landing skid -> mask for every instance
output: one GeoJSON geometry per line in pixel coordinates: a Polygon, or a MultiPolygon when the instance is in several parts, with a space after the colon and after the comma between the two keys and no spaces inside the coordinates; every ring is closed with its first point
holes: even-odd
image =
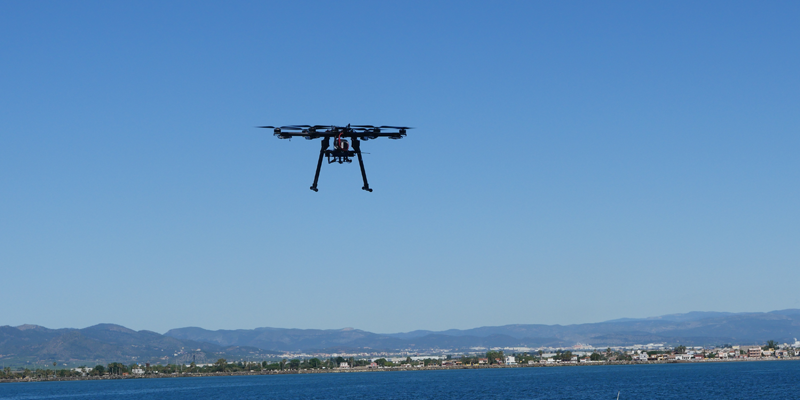
{"type": "Polygon", "coordinates": [[[371,193],[374,190],[369,187],[360,147],[360,141],[356,138],[352,138],[353,151],[339,150],[329,150],[330,143],[330,139],[326,137],[322,140],[321,147],[313,183],[309,190],[318,192],[317,186],[323,158],[327,156],[328,163],[338,162],[340,164],[345,162],[349,163],[353,161],[349,158],[353,155],[356,155],[358,159],[364,185],[361,189],[371,193]]]}

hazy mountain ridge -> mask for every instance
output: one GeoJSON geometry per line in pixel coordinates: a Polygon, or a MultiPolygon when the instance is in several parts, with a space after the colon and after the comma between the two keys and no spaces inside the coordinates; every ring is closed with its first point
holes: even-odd
{"type": "Polygon", "coordinates": [[[266,358],[285,352],[339,352],[388,351],[404,349],[417,350],[422,353],[439,349],[449,351],[496,347],[571,347],[579,343],[600,347],[655,343],[674,345],[762,344],[767,340],[792,343],[800,334],[800,309],[791,309],[762,313],[731,313],[699,312],[648,318],[622,319],[597,323],[566,325],[519,324],[438,331],[421,330],[403,333],[379,334],[351,328],[322,330],[306,329],[264,328],[213,331],[195,327],[173,329],[163,334],[145,330],[137,331],[113,324],[101,324],[81,329],[50,329],[36,325],[0,326],[0,360],[6,363],[35,362],[82,363],[88,365],[112,362],[191,362],[194,358],[198,363],[213,362],[217,359],[266,358]]]}
{"type": "Polygon", "coordinates": [[[217,344],[222,346],[239,345],[251,346],[266,349],[272,349],[284,351],[292,351],[313,348],[326,348],[346,345],[356,341],[375,345],[386,340],[385,336],[356,329],[325,330],[309,329],[258,328],[250,330],[223,330],[211,331],[196,327],[175,329],[168,331],[165,336],[217,344]]]}
{"type": "Polygon", "coordinates": [[[144,330],[136,331],[118,325],[108,324],[100,324],[82,329],[50,329],[38,326],[25,325],[18,327],[0,326],[0,359],[8,363],[22,363],[43,361],[63,363],[92,365],[118,361],[123,362],[174,362],[179,359],[190,361],[194,358],[200,362],[209,361],[214,362],[217,358],[234,357],[266,353],[261,349],[236,346],[221,346],[213,344],[175,338],[144,330]]]}
{"type": "Polygon", "coordinates": [[[398,349],[404,348],[433,349],[445,349],[479,347],[513,347],[572,346],[578,343],[600,346],[617,346],[652,343],[685,344],[759,343],[768,340],[793,342],[795,337],[800,337],[800,310],[793,309],[760,313],[693,312],[638,319],[621,319],[597,323],[562,325],[521,324],[482,327],[462,330],[454,329],[439,331],[418,330],[404,333],[376,334],[359,330],[310,330],[271,328],[258,328],[251,330],[223,331],[211,331],[199,328],[181,328],[171,330],[164,335],[205,342],[214,337],[214,343],[230,345],[240,344],[278,351],[316,350],[338,348],[398,349]]]}

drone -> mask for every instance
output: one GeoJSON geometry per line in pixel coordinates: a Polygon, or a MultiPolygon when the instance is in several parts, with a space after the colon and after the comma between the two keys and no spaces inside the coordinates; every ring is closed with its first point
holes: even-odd
{"type": "Polygon", "coordinates": [[[322,138],[320,152],[313,183],[310,189],[317,193],[317,185],[323,157],[327,157],[328,164],[338,162],[339,164],[352,162],[351,157],[357,156],[364,184],[362,189],[368,192],[374,191],[369,187],[366,175],[360,146],[360,142],[381,137],[387,137],[391,139],[400,139],[406,136],[406,131],[411,127],[389,126],[355,125],[348,125],[344,127],[329,125],[291,125],[278,127],[270,126],[259,126],[258,128],[274,129],[274,135],[280,139],[290,139],[294,137],[303,137],[308,140],[322,138]],[[332,138],[334,142],[333,149],[329,149],[332,138]],[[349,145],[352,141],[352,151],[349,145]]]}

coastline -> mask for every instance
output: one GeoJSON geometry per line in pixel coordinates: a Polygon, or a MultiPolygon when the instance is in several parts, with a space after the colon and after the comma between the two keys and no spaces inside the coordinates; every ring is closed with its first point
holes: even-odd
{"type": "Polygon", "coordinates": [[[580,367],[618,365],[682,364],[746,362],[777,361],[799,361],[800,357],[788,357],[786,358],[749,358],[657,361],[628,361],[568,363],[542,363],[518,365],[489,365],[402,367],[391,367],[381,368],[359,367],[343,369],[312,369],[228,372],[156,374],[136,375],[117,375],[45,378],[34,378],[30,377],[10,379],[0,379],[0,383],[51,382],[99,380],[152,379],[233,376],[284,375],[333,373],[397,372],[402,371],[426,371],[476,369],[506,369],[529,368],[580,367]]]}

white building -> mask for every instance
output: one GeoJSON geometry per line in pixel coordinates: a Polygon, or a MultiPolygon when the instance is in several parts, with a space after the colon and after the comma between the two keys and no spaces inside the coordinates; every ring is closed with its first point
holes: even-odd
{"type": "Polygon", "coordinates": [[[73,368],[71,369],[72,371],[81,373],[84,376],[91,372],[92,370],[92,368],[86,367],[80,367],[76,368],[73,368]]]}
{"type": "Polygon", "coordinates": [[[515,356],[509,355],[505,357],[505,364],[508,365],[516,365],[515,356]]]}

